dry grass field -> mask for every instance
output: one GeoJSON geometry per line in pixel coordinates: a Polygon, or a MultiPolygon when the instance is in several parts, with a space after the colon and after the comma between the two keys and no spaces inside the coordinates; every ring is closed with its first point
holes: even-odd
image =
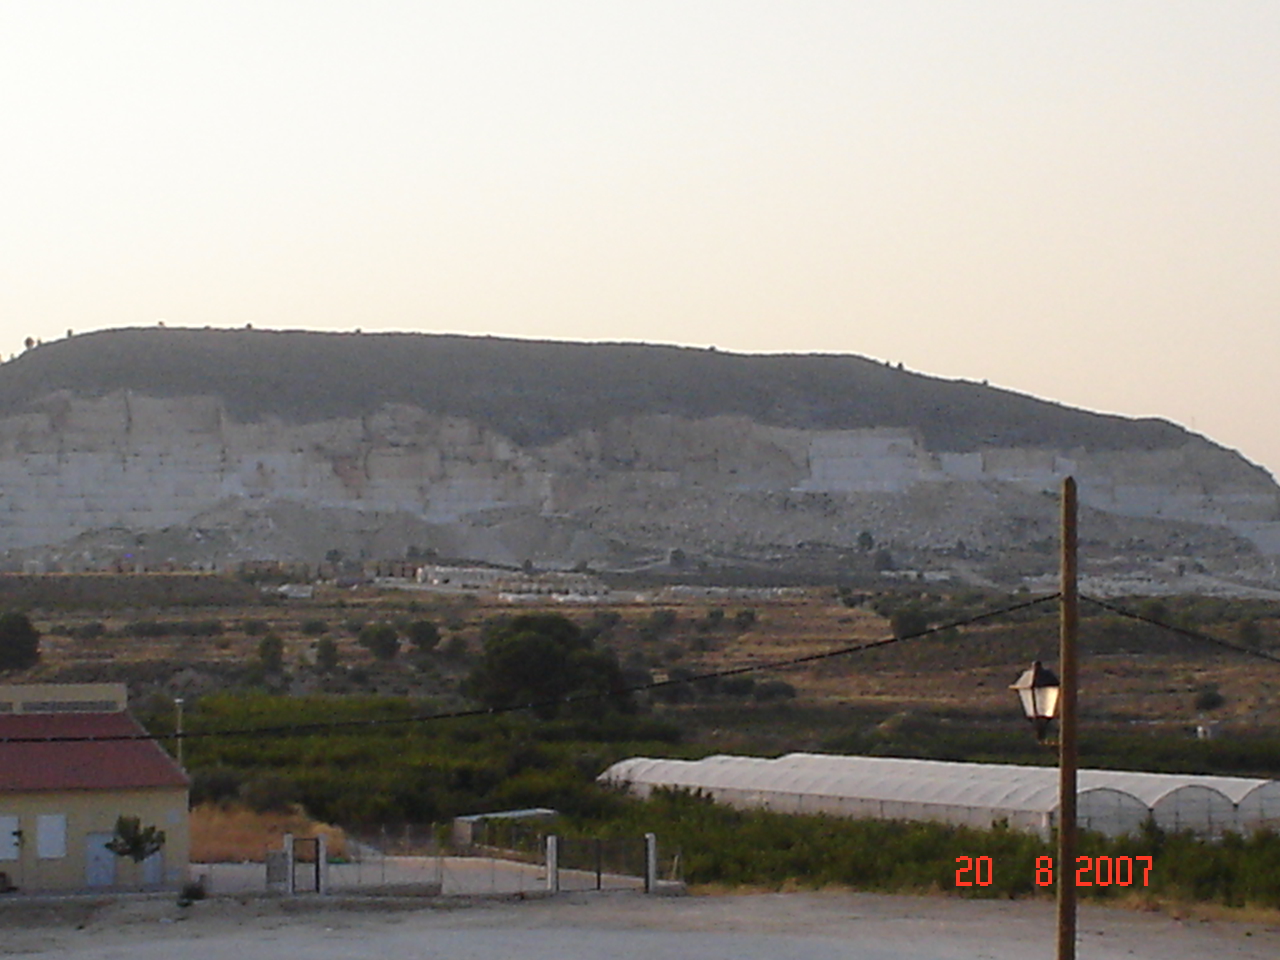
{"type": "MultiPolygon", "coordinates": [[[[480,595],[452,596],[369,588],[320,588],[311,600],[283,601],[275,598],[197,605],[148,605],[149,592],[134,606],[75,606],[62,610],[43,593],[31,616],[43,634],[41,663],[30,676],[65,680],[126,679],[136,699],[192,695],[263,680],[252,672],[264,636],[281,639],[285,672],[265,681],[281,692],[453,696],[480,644],[485,621],[532,610],[562,613],[599,632],[598,642],[615,650],[633,678],[691,675],[780,662],[892,636],[890,621],[873,611],[876,601],[848,607],[833,588],[817,588],[732,594],[685,589],[652,591],[644,599],[595,604],[509,603],[480,595]],[[438,625],[442,640],[431,654],[418,654],[403,640],[399,656],[381,662],[357,642],[361,626],[388,621],[401,629],[422,618],[438,625]],[[314,668],[320,640],[333,641],[342,669],[326,675],[314,668]]],[[[1017,622],[996,621],[758,675],[790,683],[802,703],[1000,716],[1014,708],[1008,686],[1033,659],[1056,660],[1056,612],[1049,604],[1038,617],[1017,622]]],[[[1087,616],[1082,625],[1081,706],[1084,720],[1191,727],[1204,717],[1249,731],[1280,728],[1280,666],[1180,639],[1156,637],[1127,652],[1105,638],[1106,621],[1087,616]],[[1211,710],[1197,709],[1197,697],[1207,689],[1217,690],[1223,702],[1211,710]]],[[[1263,635],[1275,644],[1277,620],[1262,620],[1263,635]]],[[[1010,598],[990,597],[988,609],[1008,603],[1010,598]]]]}
{"type": "Polygon", "coordinates": [[[280,849],[280,838],[285,834],[310,837],[326,836],[330,855],[343,859],[347,854],[345,833],[340,828],[312,820],[300,811],[285,813],[259,813],[237,806],[202,804],[191,810],[191,860],[196,863],[263,862],[267,851],[280,849]]]}

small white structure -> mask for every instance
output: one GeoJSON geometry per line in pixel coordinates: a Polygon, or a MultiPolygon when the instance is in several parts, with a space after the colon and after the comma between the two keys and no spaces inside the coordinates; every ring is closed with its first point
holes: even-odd
{"type": "MultiPolygon", "coordinates": [[[[1056,768],[854,756],[837,756],[797,753],[774,759],[719,755],[696,761],[632,758],[616,763],[597,778],[645,798],[656,788],[689,789],[734,807],[765,809],[786,813],[827,814],[857,818],[923,820],[985,828],[1000,822],[1047,838],[1058,817],[1058,772],[1056,768]]],[[[1228,831],[1244,833],[1280,826],[1280,781],[1230,777],[1082,770],[1078,774],[1078,820],[1080,827],[1113,836],[1136,833],[1150,817],[1163,829],[1217,837],[1228,831]]]]}

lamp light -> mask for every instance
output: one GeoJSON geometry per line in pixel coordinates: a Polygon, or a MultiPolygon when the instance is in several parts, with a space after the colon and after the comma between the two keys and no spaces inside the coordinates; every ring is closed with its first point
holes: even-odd
{"type": "Polygon", "coordinates": [[[1018,693],[1024,713],[1035,728],[1037,739],[1043,743],[1050,721],[1056,716],[1060,697],[1060,684],[1057,676],[1037,660],[1019,678],[1010,688],[1018,693]]]}

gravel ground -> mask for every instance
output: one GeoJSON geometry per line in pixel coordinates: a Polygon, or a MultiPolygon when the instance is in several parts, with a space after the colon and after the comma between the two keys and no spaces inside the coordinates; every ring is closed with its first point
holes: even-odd
{"type": "MultiPolygon", "coordinates": [[[[869,960],[1045,960],[1054,956],[1052,903],[982,901],[843,893],[813,893],[664,898],[622,892],[513,900],[451,898],[439,901],[216,898],[182,909],[167,899],[71,899],[54,902],[7,900],[0,904],[0,955],[67,960],[263,960],[293,956],[305,960],[351,960],[370,957],[421,960],[869,960]]],[[[1271,960],[1280,955],[1280,925],[1178,920],[1165,916],[1087,906],[1081,911],[1079,956],[1084,960],[1271,960]]]]}

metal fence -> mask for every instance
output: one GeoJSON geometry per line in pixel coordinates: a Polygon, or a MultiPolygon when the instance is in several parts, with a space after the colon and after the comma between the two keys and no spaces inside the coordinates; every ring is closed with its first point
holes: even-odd
{"type": "Polygon", "coordinates": [[[557,843],[559,878],[559,891],[586,890],[635,889],[643,886],[646,873],[646,846],[643,838],[611,839],[560,837],[557,843]]]}
{"type": "Polygon", "coordinates": [[[647,889],[646,875],[662,880],[678,879],[679,855],[661,859],[649,851],[644,838],[603,839],[556,837],[552,845],[553,857],[548,865],[549,824],[497,820],[475,825],[468,843],[457,843],[451,824],[411,825],[348,832],[344,843],[331,846],[323,864],[318,862],[319,846],[313,838],[293,838],[291,857],[282,846],[267,856],[267,863],[223,864],[192,864],[192,874],[214,894],[275,890],[280,892],[418,896],[509,895],[565,891],[647,889]]]}

